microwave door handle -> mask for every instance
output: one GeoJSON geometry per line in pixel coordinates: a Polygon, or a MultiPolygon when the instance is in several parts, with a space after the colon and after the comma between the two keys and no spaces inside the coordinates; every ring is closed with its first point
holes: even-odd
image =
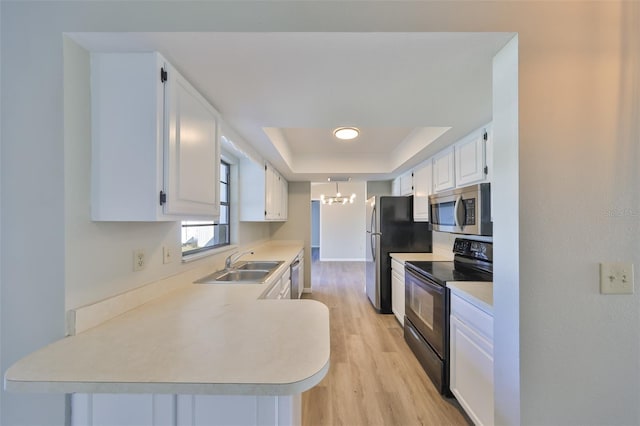
{"type": "Polygon", "coordinates": [[[458,196],[455,203],[454,210],[455,214],[454,215],[454,219],[456,227],[462,229],[464,225],[466,213],[465,215],[465,209],[462,196],[458,196]]]}

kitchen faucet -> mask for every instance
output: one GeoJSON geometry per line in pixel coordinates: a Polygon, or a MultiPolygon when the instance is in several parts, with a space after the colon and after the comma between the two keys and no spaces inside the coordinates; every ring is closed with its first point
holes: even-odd
{"type": "Polygon", "coordinates": [[[228,256],[225,260],[225,269],[231,269],[231,265],[235,262],[241,257],[246,254],[250,254],[252,255],[255,253],[251,250],[247,250],[238,254],[238,252],[235,252],[228,256]]]}

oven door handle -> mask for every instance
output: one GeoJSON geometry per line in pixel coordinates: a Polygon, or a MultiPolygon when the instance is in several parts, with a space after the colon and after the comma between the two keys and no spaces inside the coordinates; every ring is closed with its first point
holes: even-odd
{"type": "Polygon", "coordinates": [[[454,220],[456,227],[463,229],[464,225],[465,219],[466,214],[462,196],[460,194],[456,200],[454,207],[454,220]]]}
{"type": "Polygon", "coordinates": [[[421,277],[412,271],[408,269],[406,270],[417,285],[424,288],[428,288],[438,293],[438,294],[442,294],[445,292],[445,288],[439,284],[433,283],[426,278],[421,277]]]}

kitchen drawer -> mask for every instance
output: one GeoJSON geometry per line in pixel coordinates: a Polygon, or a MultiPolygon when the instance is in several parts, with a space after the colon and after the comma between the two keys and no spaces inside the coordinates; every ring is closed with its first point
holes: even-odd
{"type": "Polygon", "coordinates": [[[455,316],[459,320],[467,325],[485,337],[492,341],[493,339],[493,317],[482,310],[478,307],[472,304],[453,293],[451,295],[451,316],[455,316]]]}
{"type": "Polygon", "coordinates": [[[276,299],[280,295],[281,289],[281,287],[282,279],[277,279],[262,297],[264,299],[276,299]]]}

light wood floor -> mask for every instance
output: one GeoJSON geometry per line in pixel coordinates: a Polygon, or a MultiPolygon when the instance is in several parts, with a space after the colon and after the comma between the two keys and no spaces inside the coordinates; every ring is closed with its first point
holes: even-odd
{"type": "Polygon", "coordinates": [[[313,262],[312,269],[312,293],[303,296],[322,302],[330,308],[331,356],[329,371],[321,383],[303,394],[303,425],[351,425],[469,425],[468,420],[460,411],[455,401],[444,399],[439,395],[404,341],[402,328],[393,315],[377,315],[364,294],[364,264],[360,262],[313,262]]]}

